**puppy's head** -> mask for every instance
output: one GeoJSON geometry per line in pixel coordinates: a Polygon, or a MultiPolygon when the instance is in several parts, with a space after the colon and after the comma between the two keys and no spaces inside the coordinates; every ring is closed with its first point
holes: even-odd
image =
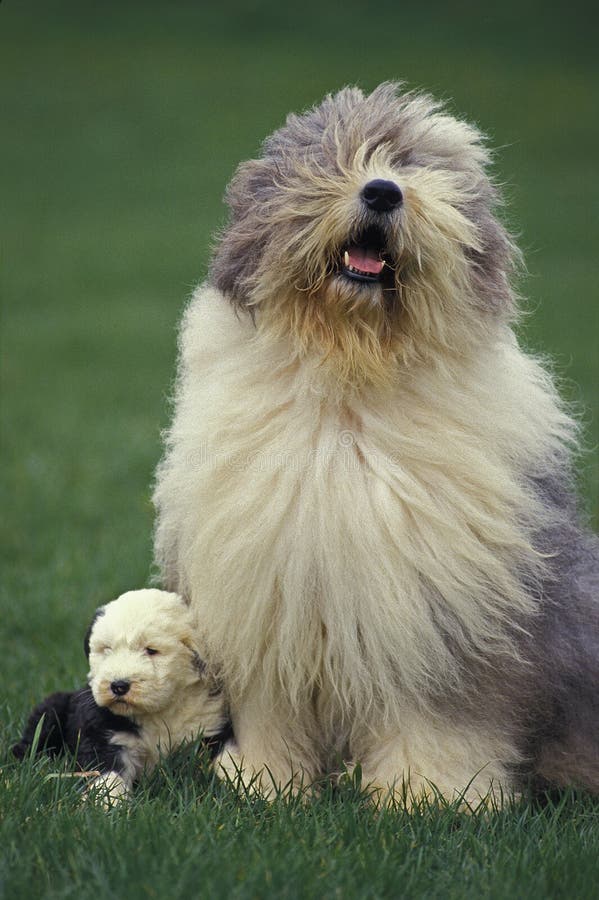
{"type": "Polygon", "coordinates": [[[97,611],[85,640],[85,648],[89,662],[89,683],[96,703],[120,715],[133,716],[153,715],[167,710],[185,689],[203,679],[208,684],[204,665],[195,642],[195,631],[189,609],[178,595],[157,590],[147,589],[126,593],[97,611]]]}
{"type": "Polygon", "coordinates": [[[301,116],[294,115],[265,142],[262,158],[242,164],[228,189],[231,220],[222,237],[212,265],[212,280],[240,308],[250,308],[259,327],[292,337],[298,352],[316,354],[350,372],[364,364],[371,377],[392,358],[405,363],[416,357],[462,350],[465,342],[475,340],[493,319],[509,317],[513,302],[508,280],[513,246],[493,214],[497,194],[484,170],[489,156],[476,129],[449,116],[427,95],[400,92],[398,84],[383,84],[367,97],[357,88],[347,88],[301,116]]]}

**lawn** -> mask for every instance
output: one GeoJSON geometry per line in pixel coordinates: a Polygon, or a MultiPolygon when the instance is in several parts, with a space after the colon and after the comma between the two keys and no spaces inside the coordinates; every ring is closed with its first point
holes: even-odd
{"type": "Polygon", "coordinates": [[[222,191],[237,162],[251,155],[290,109],[300,109],[347,82],[373,87],[384,78],[402,78],[450,100],[452,108],[480,124],[498,149],[495,168],[509,200],[506,215],[526,254],[529,275],[519,284],[529,313],[522,325],[522,341],[551,357],[566,394],[580,412],[588,450],[579,459],[581,497],[596,527],[599,521],[597,305],[599,217],[597,74],[590,28],[568,11],[509,1],[496,11],[470,13],[468,2],[416,6],[383,0],[370,10],[362,3],[305,4],[154,2],[5,0],[0,3],[2,268],[2,531],[0,791],[1,845],[0,893],[8,898],[295,897],[594,897],[599,883],[599,805],[587,797],[566,796],[543,809],[524,802],[499,814],[465,816],[450,808],[409,817],[401,811],[373,812],[352,787],[306,804],[239,801],[225,787],[213,784],[206,766],[191,750],[178,755],[143,783],[131,807],[106,814],[81,804],[72,780],[46,777],[58,769],[45,761],[16,768],[8,753],[29,708],[48,691],[73,688],[86,677],[81,639],[94,608],[124,590],[146,584],[150,573],[152,514],[149,494],[173,377],[178,319],[191,288],[206,270],[212,232],[223,220],[222,191]]]}

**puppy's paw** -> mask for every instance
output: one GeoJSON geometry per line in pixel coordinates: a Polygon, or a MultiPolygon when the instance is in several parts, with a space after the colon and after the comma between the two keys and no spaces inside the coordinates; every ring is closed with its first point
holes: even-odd
{"type": "Polygon", "coordinates": [[[120,804],[127,799],[130,794],[130,788],[126,781],[116,772],[112,771],[94,778],[86,788],[84,795],[85,799],[98,805],[104,809],[108,810],[120,804]]]}

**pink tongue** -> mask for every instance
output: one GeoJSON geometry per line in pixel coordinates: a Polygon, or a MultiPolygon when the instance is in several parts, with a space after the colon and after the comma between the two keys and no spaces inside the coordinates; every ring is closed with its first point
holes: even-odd
{"type": "Polygon", "coordinates": [[[358,269],[363,272],[370,274],[377,275],[383,270],[384,263],[372,249],[354,246],[348,249],[349,259],[349,264],[353,267],[358,269]]]}

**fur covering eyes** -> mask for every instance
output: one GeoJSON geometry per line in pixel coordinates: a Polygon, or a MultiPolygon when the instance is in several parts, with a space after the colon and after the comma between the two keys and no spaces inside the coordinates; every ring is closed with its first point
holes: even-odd
{"type": "Polygon", "coordinates": [[[438,793],[472,802],[509,795],[529,784],[580,785],[599,793],[599,547],[578,515],[571,468],[578,431],[542,362],[520,346],[513,330],[518,304],[511,282],[518,251],[498,216],[500,195],[489,173],[490,154],[478,129],[452,116],[433,98],[385,83],[370,94],[348,87],[286,123],[265,141],[261,157],[241,164],[228,189],[229,221],[219,238],[206,282],[197,289],[183,318],[175,409],[156,483],[156,556],[166,586],[184,595],[201,622],[207,650],[225,680],[236,738],[216,762],[225,774],[243,768],[253,786],[296,788],[345,764],[361,763],[364,782],[382,799],[438,793]]]}

